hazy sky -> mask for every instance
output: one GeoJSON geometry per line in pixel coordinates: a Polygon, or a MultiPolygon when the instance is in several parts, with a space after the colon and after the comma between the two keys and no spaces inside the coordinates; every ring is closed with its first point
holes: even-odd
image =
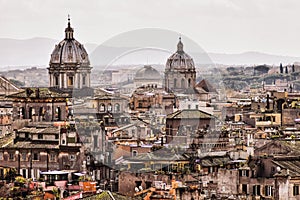
{"type": "Polygon", "coordinates": [[[7,38],[24,39],[36,37],[47,37],[60,40],[64,38],[64,31],[67,21],[67,15],[71,14],[71,23],[75,30],[75,36],[81,43],[94,43],[99,44],[120,33],[141,28],[162,28],[182,33],[195,41],[205,50],[209,52],[228,53],[238,53],[246,51],[258,51],[267,53],[296,56],[300,56],[300,0],[294,0],[117,0],[11,0],[0,0],[0,38],[7,38]]]}

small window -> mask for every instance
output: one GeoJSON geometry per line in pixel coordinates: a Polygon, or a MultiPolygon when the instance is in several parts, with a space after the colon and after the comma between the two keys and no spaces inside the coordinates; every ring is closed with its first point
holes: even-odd
{"type": "Polygon", "coordinates": [[[33,160],[39,160],[39,153],[33,153],[33,160]]]}
{"type": "Polygon", "coordinates": [[[43,134],[38,134],[38,139],[43,139],[43,134]]]}
{"type": "Polygon", "coordinates": [[[195,108],[198,109],[199,107],[199,105],[196,105],[195,108]]]}
{"type": "Polygon", "coordinates": [[[106,105],[102,104],[100,106],[100,112],[104,112],[105,110],[105,106],[106,105]]]}
{"type": "Polygon", "coordinates": [[[110,104],[108,104],[107,109],[110,113],[112,110],[112,105],[110,104]]]}
{"type": "Polygon", "coordinates": [[[27,155],[24,151],[21,155],[22,160],[25,161],[27,160],[27,155]]]}
{"type": "Polygon", "coordinates": [[[273,165],[271,168],[271,173],[275,173],[275,167],[273,165]]]}
{"type": "Polygon", "coordinates": [[[57,133],[55,136],[55,139],[59,139],[59,135],[57,133]]]}
{"type": "Polygon", "coordinates": [[[82,83],[85,87],[86,83],[86,77],[84,75],[82,79],[82,83]]]}
{"type": "Polygon", "coordinates": [[[265,196],[273,196],[273,187],[269,185],[265,186],[265,196]]]}
{"type": "Polygon", "coordinates": [[[137,156],[138,154],[139,153],[135,150],[132,151],[132,156],[137,156]]]}
{"type": "Polygon", "coordinates": [[[42,107],[41,106],[39,110],[39,114],[41,117],[44,113],[44,108],[42,107]]]}
{"type": "Polygon", "coordinates": [[[120,110],[120,104],[115,104],[115,110],[114,108],[115,112],[119,112],[120,110]]]}
{"type": "Polygon", "coordinates": [[[57,76],[55,76],[55,86],[58,86],[59,84],[59,77],[57,76]]]}
{"type": "Polygon", "coordinates": [[[55,162],[56,160],[56,155],[53,153],[51,153],[50,156],[50,162],[55,162]]]}
{"type": "Polygon", "coordinates": [[[181,88],[185,88],[185,79],[182,78],[181,83],[181,88]]]}
{"type": "Polygon", "coordinates": [[[299,195],[299,185],[294,185],[293,188],[293,195],[295,196],[299,195]]]}
{"type": "Polygon", "coordinates": [[[249,170],[240,170],[240,176],[249,177],[249,170]]]}
{"type": "Polygon", "coordinates": [[[242,184],[242,193],[244,194],[248,194],[247,188],[247,184],[242,184]]]}
{"type": "Polygon", "coordinates": [[[27,169],[22,169],[22,175],[23,177],[27,177],[27,169]]]}
{"type": "Polygon", "coordinates": [[[73,86],[74,82],[73,84],[73,76],[69,76],[71,77],[68,77],[68,86],[73,86]]]}
{"type": "Polygon", "coordinates": [[[9,153],[9,160],[12,161],[14,160],[14,155],[16,154],[12,153],[9,153]]]}
{"type": "Polygon", "coordinates": [[[260,190],[260,185],[254,185],[253,188],[253,195],[256,196],[260,196],[261,195],[260,190]]]}
{"type": "Polygon", "coordinates": [[[76,156],[74,155],[69,155],[69,157],[70,161],[74,161],[76,158],[76,156]]]}

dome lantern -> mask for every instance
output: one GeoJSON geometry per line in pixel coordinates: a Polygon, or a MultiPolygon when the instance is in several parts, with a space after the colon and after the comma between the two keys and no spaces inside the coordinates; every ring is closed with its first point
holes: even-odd
{"type": "Polygon", "coordinates": [[[66,29],[65,30],[65,39],[71,40],[75,38],[73,38],[73,33],[74,31],[70,24],[70,17],[68,14],[68,25],[66,29]]]}
{"type": "Polygon", "coordinates": [[[183,53],[184,52],[183,49],[183,43],[181,41],[181,37],[179,37],[179,41],[177,45],[177,52],[179,53],[183,53]]]}

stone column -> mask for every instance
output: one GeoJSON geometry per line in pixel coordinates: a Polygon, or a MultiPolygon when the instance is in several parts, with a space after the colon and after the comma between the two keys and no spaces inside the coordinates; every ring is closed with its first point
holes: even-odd
{"type": "Polygon", "coordinates": [[[82,83],[81,79],[82,79],[81,73],[78,73],[78,88],[82,89],[80,88],[82,88],[82,83]]]}
{"type": "Polygon", "coordinates": [[[90,87],[91,86],[90,79],[90,73],[87,73],[86,79],[87,77],[86,84],[87,82],[87,87],[90,87]]]}
{"type": "Polygon", "coordinates": [[[63,88],[63,74],[61,72],[59,75],[59,79],[60,85],[59,83],[59,88],[63,88]]]}
{"type": "Polygon", "coordinates": [[[78,73],[75,73],[74,78],[74,83],[73,88],[79,88],[78,85],[78,73]]]}
{"type": "Polygon", "coordinates": [[[49,74],[49,82],[50,80],[49,86],[52,87],[53,86],[52,83],[52,79],[53,75],[51,74],[49,74]]]}
{"type": "Polygon", "coordinates": [[[68,86],[67,74],[65,72],[64,74],[64,88],[67,88],[68,86]]]}

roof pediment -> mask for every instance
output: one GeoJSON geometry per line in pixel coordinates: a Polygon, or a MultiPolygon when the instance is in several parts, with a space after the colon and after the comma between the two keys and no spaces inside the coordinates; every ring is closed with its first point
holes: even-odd
{"type": "Polygon", "coordinates": [[[194,109],[188,109],[184,110],[179,110],[173,113],[168,115],[167,118],[170,119],[206,119],[210,118],[209,119],[213,118],[213,115],[210,114],[200,110],[194,109]]]}
{"type": "Polygon", "coordinates": [[[296,152],[300,152],[297,148],[294,148],[298,145],[294,145],[287,141],[272,141],[255,150],[255,155],[261,156],[266,155],[284,155],[293,154],[296,152]]]}
{"type": "Polygon", "coordinates": [[[199,89],[199,93],[202,89],[202,92],[204,89],[204,91],[209,93],[210,92],[217,92],[216,89],[206,80],[204,79],[202,80],[195,86],[198,91],[199,89]]]}

